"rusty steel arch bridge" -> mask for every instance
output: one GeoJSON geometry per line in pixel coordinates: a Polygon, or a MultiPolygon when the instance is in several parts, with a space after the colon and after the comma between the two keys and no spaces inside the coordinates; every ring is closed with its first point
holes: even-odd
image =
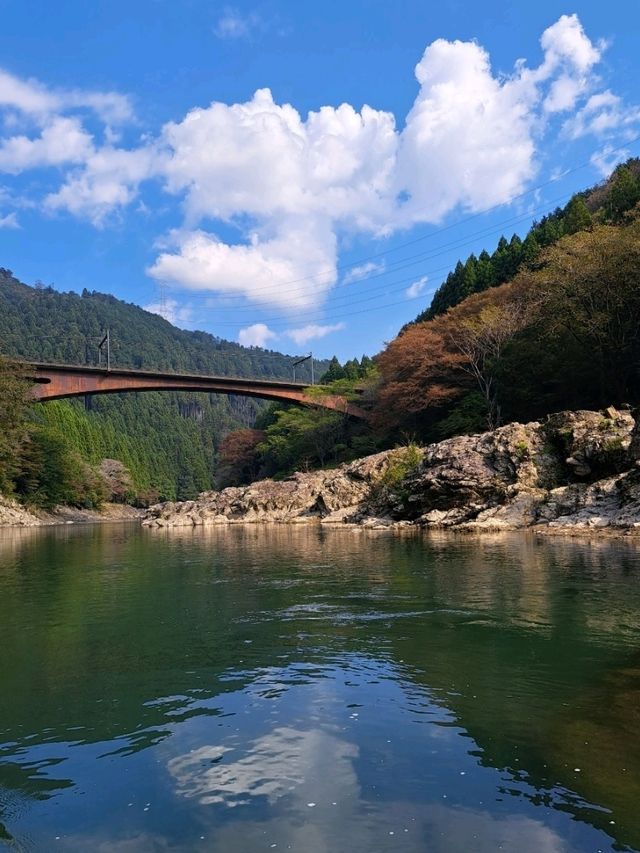
{"type": "Polygon", "coordinates": [[[164,373],[157,371],[28,362],[25,366],[27,374],[34,385],[32,394],[35,401],[42,401],[111,393],[155,391],[186,391],[248,396],[338,411],[355,418],[366,419],[368,413],[339,395],[305,393],[311,386],[307,384],[276,380],[261,380],[235,377],[164,373]]]}

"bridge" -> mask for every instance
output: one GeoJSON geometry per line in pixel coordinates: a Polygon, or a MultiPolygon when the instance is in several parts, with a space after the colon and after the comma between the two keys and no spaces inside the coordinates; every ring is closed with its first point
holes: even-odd
{"type": "Polygon", "coordinates": [[[26,363],[25,367],[30,380],[34,383],[33,398],[37,401],[43,401],[99,394],[153,391],[185,391],[248,396],[334,410],[359,419],[367,419],[367,413],[340,395],[311,395],[305,393],[310,386],[306,384],[275,380],[260,380],[235,377],[164,373],[160,372],[114,368],[38,363],[26,363]]]}

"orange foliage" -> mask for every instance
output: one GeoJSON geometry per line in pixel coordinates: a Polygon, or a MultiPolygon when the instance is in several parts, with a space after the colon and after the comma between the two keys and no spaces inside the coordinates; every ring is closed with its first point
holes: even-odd
{"type": "Polygon", "coordinates": [[[470,380],[462,368],[464,356],[452,347],[447,337],[448,314],[429,322],[421,323],[411,327],[389,344],[376,361],[381,377],[373,417],[374,425],[384,429],[402,423],[408,415],[416,415],[431,407],[440,407],[461,395],[470,386],[470,380]]]}
{"type": "Polygon", "coordinates": [[[389,344],[377,360],[380,378],[373,418],[374,426],[387,430],[436,413],[428,412],[450,404],[473,388],[478,389],[487,401],[488,426],[493,427],[499,420],[499,409],[496,403],[492,372],[506,343],[519,331],[531,322],[535,313],[527,284],[511,283],[472,296],[443,315],[410,327],[389,344]]]}
{"type": "Polygon", "coordinates": [[[226,485],[246,483],[254,479],[258,472],[259,460],[257,449],[258,444],[264,440],[264,433],[259,430],[245,428],[230,432],[221,442],[218,454],[218,480],[221,485],[226,485]]]}

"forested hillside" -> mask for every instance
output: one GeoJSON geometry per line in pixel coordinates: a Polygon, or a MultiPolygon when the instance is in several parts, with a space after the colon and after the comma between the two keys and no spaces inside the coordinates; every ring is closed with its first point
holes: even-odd
{"type": "Polygon", "coordinates": [[[515,234],[509,240],[502,235],[493,253],[483,250],[477,257],[474,253],[464,260],[460,260],[433,297],[430,306],[418,315],[415,322],[433,319],[470,296],[509,281],[521,270],[535,265],[544,249],[555,244],[562,238],[601,222],[619,224],[640,199],[640,159],[634,158],[616,168],[609,179],[603,184],[574,195],[564,208],[558,208],[538,222],[534,222],[524,239],[515,234]]]}
{"type": "Polygon", "coordinates": [[[470,296],[444,314],[408,327],[377,359],[380,377],[376,393],[375,422],[379,431],[393,436],[403,429],[423,439],[444,438],[455,434],[476,432],[513,420],[525,422],[562,409],[594,409],[640,403],[640,206],[627,212],[619,224],[593,224],[561,239],[541,253],[535,266],[524,268],[509,282],[470,296]]]}
{"type": "MultiPolygon", "coordinates": [[[[201,394],[143,393],[91,397],[89,411],[81,401],[61,401],[33,407],[30,416],[43,447],[33,453],[52,453],[51,442],[62,442],[84,462],[96,467],[103,458],[114,458],[125,464],[133,481],[129,492],[143,502],[160,498],[188,498],[212,486],[215,476],[215,454],[220,441],[231,429],[251,426],[265,404],[255,399],[201,394]]],[[[99,342],[106,328],[111,329],[112,363],[124,367],[160,369],[170,371],[242,376],[292,378],[292,357],[259,348],[246,348],[204,333],[179,330],[160,317],[108,295],[85,291],[81,294],[57,292],[53,287],[30,287],[18,281],[9,270],[0,268],[0,353],[7,357],[68,363],[97,363],[99,342]]],[[[17,485],[30,496],[47,503],[47,488],[23,480],[17,485]]],[[[306,381],[311,377],[309,363],[298,366],[296,375],[306,381]]],[[[317,373],[324,372],[329,362],[316,364],[317,373]]]]}

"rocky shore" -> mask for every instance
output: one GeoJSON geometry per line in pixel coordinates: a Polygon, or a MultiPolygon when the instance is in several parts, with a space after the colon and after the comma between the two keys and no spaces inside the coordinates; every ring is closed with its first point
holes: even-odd
{"type": "Polygon", "coordinates": [[[153,505],[146,513],[142,524],[152,527],[196,526],[241,523],[318,523],[326,525],[355,525],[371,528],[406,527],[477,530],[507,530],[533,527],[550,532],[575,532],[595,530],[640,534],[640,424],[630,411],[611,408],[600,412],[588,411],[562,412],[528,424],[513,423],[491,432],[453,438],[421,448],[401,448],[384,452],[326,471],[299,473],[281,481],[265,480],[245,486],[203,493],[194,501],[153,505]]]}
{"type": "Polygon", "coordinates": [[[13,499],[0,495],[0,527],[27,527],[46,526],[60,524],[133,520],[138,519],[143,515],[143,511],[127,505],[110,503],[105,504],[100,511],[94,510],[85,510],[72,507],[60,506],[51,512],[39,511],[31,511],[13,499]]]}

